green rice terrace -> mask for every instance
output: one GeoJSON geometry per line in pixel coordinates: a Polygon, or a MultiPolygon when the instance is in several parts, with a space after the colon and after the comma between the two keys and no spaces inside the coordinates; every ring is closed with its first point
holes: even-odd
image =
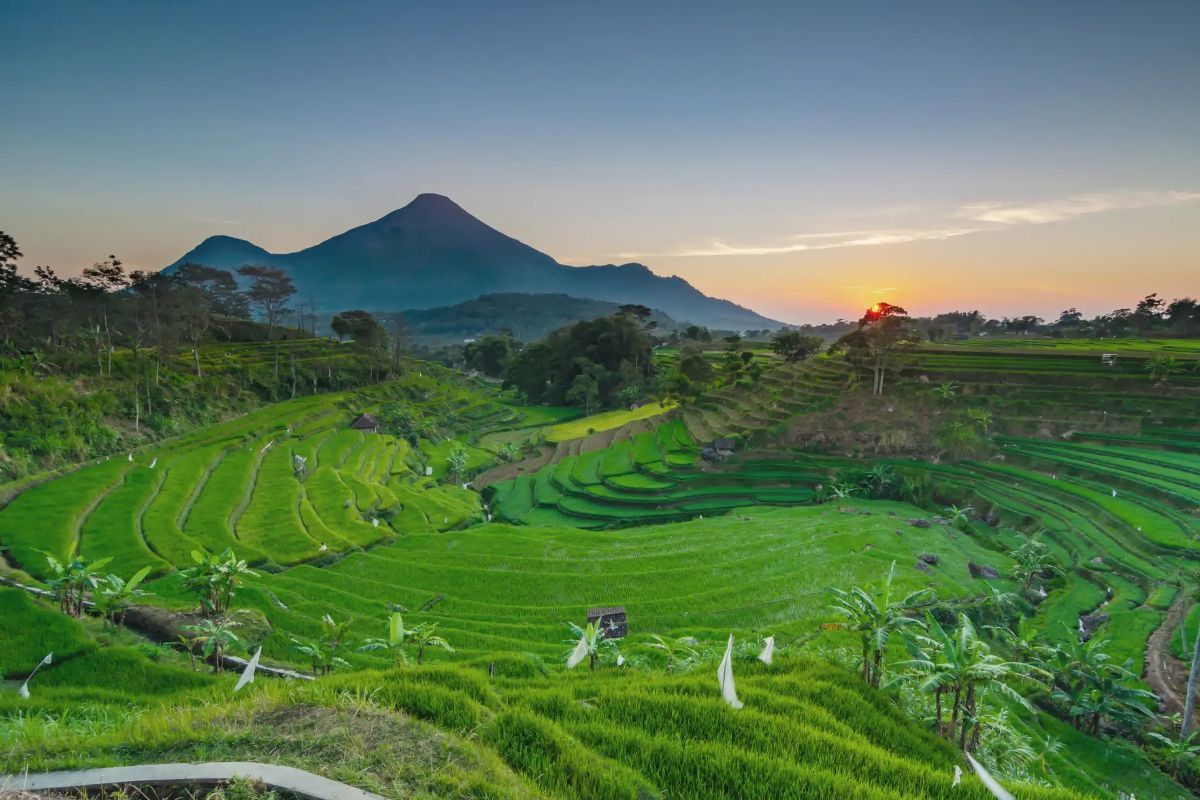
{"type": "Polygon", "coordinates": [[[184,761],[259,761],[289,764],[393,798],[991,798],[961,753],[967,751],[1019,798],[1186,798],[1197,783],[1190,755],[1173,750],[1200,613],[1200,343],[991,341],[925,347],[896,355],[881,398],[866,391],[869,370],[828,354],[790,363],[757,351],[758,380],[586,417],[568,408],[517,405],[496,387],[429,363],[410,361],[395,380],[288,399],[160,442],[2,486],[0,594],[0,772],[184,761]],[[256,682],[234,691],[244,660],[263,648],[256,682]],[[1150,362],[1167,351],[1173,360],[1166,376],[1150,362]]]}

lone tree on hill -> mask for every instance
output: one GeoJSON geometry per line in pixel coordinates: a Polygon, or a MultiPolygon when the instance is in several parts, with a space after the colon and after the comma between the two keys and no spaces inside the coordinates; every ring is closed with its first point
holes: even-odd
{"type": "Polygon", "coordinates": [[[870,307],[859,321],[857,329],[839,339],[831,349],[844,351],[847,359],[853,363],[865,364],[871,368],[874,376],[872,394],[879,395],[883,394],[884,379],[891,357],[897,352],[915,347],[920,342],[920,333],[910,326],[910,320],[904,308],[884,302],[880,302],[870,307]]]}
{"type": "Polygon", "coordinates": [[[789,362],[802,361],[819,352],[823,344],[821,337],[806,335],[794,330],[784,330],[775,335],[771,343],[771,349],[777,354],[783,357],[789,362]]]}
{"type": "Polygon", "coordinates": [[[273,339],[275,329],[284,317],[291,312],[288,303],[296,291],[294,283],[284,270],[265,266],[247,265],[238,269],[239,274],[250,279],[251,283],[247,296],[250,304],[256,307],[268,324],[268,339],[273,339]]]}

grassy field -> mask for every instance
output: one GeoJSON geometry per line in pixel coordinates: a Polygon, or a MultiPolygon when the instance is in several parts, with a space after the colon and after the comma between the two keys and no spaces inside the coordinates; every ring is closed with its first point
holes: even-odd
{"type": "MultiPolygon", "coordinates": [[[[23,489],[0,513],[0,539],[11,565],[44,579],[45,555],[113,558],[110,570],[126,576],[145,563],[155,568],[152,603],[183,611],[195,605],[174,571],[195,547],[231,547],[263,568],[238,594],[236,603],[262,622],[241,644],[263,646],[268,661],[304,667],[291,637],[318,637],[323,615],[348,623],[342,654],[350,668],[307,685],[267,681],[231,699],[230,678],[190,670],[187,657],[92,620],[80,624],[22,593],[0,587],[0,674],[18,680],[50,649],[63,657],[37,679],[30,702],[0,690],[0,767],[12,770],[197,758],[268,758],[338,776],[391,797],[986,798],[975,779],[951,787],[955,751],[899,709],[895,695],[866,688],[852,673],[854,636],[827,629],[829,588],[871,584],[895,561],[898,592],[927,587],[952,608],[981,609],[998,593],[1017,591],[1010,551],[1036,531],[1061,569],[1031,609],[1031,628],[1052,642],[1071,643],[1083,614],[1106,613],[1097,630],[1114,658],[1141,674],[1150,637],[1174,599],[1194,589],[1200,497],[1200,397],[1187,376],[1169,386],[1151,386],[1143,366],[1150,351],[1129,346],[1117,368],[1104,367],[1084,344],[1022,347],[993,343],[921,350],[898,361],[884,403],[909,399],[931,416],[985,408],[994,416],[980,451],[958,460],[798,452],[785,442],[792,421],[824,413],[835,425],[862,380],[846,362],[826,357],[770,367],[755,386],[724,388],[677,409],[656,406],[571,419],[571,409],[520,408],[497,402],[495,391],[430,365],[415,365],[402,380],[368,391],[297,398],[132,454],[89,463],[57,479],[23,489]],[[551,462],[476,494],[444,481],[449,453],[463,446],[469,472],[492,465],[504,444],[541,441],[561,444],[551,462]],[[590,606],[624,605],[631,632],[594,672],[561,670],[571,632],[590,606]],[[923,505],[862,499],[813,504],[836,475],[881,463],[925,487],[923,505]],[[434,624],[456,651],[430,650],[424,667],[393,668],[391,655],[354,649],[368,638],[385,636],[388,613],[403,606],[406,625],[434,624]],[[417,443],[347,429],[352,415],[396,402],[439,424],[417,443]],[[712,672],[729,633],[737,643],[738,687],[747,708],[734,713],[718,699],[712,672]],[[651,645],[654,637],[695,637],[700,669],[676,675],[651,645]],[[699,457],[712,439],[735,437],[739,453],[718,465],[699,457]],[[776,635],[781,659],[768,667],[753,658],[764,636],[776,635]],[[957,386],[955,404],[929,403],[932,387],[947,380],[957,386]],[[619,433],[608,446],[590,451],[578,441],[599,430],[619,433]],[[941,518],[950,503],[972,508],[959,526],[941,518]],[[993,567],[1000,578],[972,578],[968,563],[993,567]],[[305,475],[293,472],[297,455],[307,459],[305,475]]],[[[1023,777],[1069,788],[1013,785],[1018,798],[1189,796],[1122,739],[1086,736],[1052,716],[1011,707],[1014,728],[1035,744],[1051,736],[1065,745],[1029,768],[1023,777]]]]}
{"type": "MultiPolygon", "coordinates": [[[[230,546],[252,561],[289,565],[372,544],[399,533],[450,528],[483,516],[475,494],[441,484],[456,432],[543,422],[558,415],[500,404],[483,387],[451,379],[449,373],[429,365],[411,371],[401,380],[362,392],[320,394],[287,401],[154,447],[80,467],[61,478],[29,487],[0,510],[0,542],[9,548],[11,561],[36,578],[47,575],[46,553],[62,561],[78,553],[89,559],[112,558],[109,569],[124,576],[149,563],[159,574],[190,562],[190,552],[201,547],[215,552],[230,546]],[[438,441],[422,441],[419,459],[407,442],[385,434],[366,434],[346,428],[355,414],[394,401],[405,402],[431,418],[444,420],[438,441]],[[307,459],[304,475],[296,474],[296,457],[307,459]],[[422,466],[427,463],[433,472],[427,477],[422,466]]],[[[494,458],[486,451],[466,445],[469,470],[482,468],[494,458]]]]}
{"type": "Polygon", "coordinates": [[[646,419],[663,414],[670,410],[671,406],[661,403],[649,403],[632,410],[618,410],[605,412],[574,420],[553,425],[547,428],[544,433],[545,440],[552,443],[565,441],[583,437],[593,433],[613,429],[638,420],[646,419]]]}

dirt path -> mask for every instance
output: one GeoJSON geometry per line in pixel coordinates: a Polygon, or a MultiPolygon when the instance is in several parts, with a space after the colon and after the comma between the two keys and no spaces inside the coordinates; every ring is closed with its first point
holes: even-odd
{"type": "Polygon", "coordinates": [[[1188,676],[1188,666],[1170,652],[1172,636],[1185,616],[1190,605],[1191,593],[1184,586],[1177,594],[1168,610],[1164,621],[1149,638],[1147,646],[1144,678],[1159,698],[1161,711],[1166,714],[1183,712],[1188,676]]]}
{"type": "Polygon", "coordinates": [[[534,472],[551,461],[555,454],[555,449],[548,445],[542,445],[535,453],[518,462],[502,464],[478,475],[471,479],[472,486],[477,490],[481,490],[487,486],[500,481],[510,480],[525,472],[534,472]]]}

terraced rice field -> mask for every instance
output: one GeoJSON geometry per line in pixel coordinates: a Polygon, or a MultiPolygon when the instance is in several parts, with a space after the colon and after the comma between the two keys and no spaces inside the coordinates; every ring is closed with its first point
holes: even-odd
{"type": "MultiPolygon", "coordinates": [[[[420,459],[405,441],[386,435],[365,434],[346,428],[353,414],[398,397],[464,431],[521,424],[526,410],[500,404],[468,385],[448,382],[430,366],[393,384],[366,394],[341,393],[310,396],[272,406],[148,450],[85,465],[63,477],[26,489],[0,511],[0,542],[10,549],[10,559],[36,578],[47,575],[47,553],[62,561],[77,553],[89,560],[111,558],[109,570],[126,575],[149,563],[158,574],[189,563],[194,549],[217,551],[229,547],[253,562],[289,565],[375,543],[389,537],[418,530],[445,530],[482,517],[477,494],[440,483],[451,443],[423,441],[420,459]],[[295,471],[297,456],[307,460],[302,478],[295,471]]],[[[491,454],[471,447],[471,468],[486,464],[491,454]]]]}
{"type": "MultiPolygon", "coordinates": [[[[388,611],[404,606],[406,624],[435,623],[457,653],[432,652],[422,670],[390,670],[387,654],[346,652],[353,670],[287,693],[287,702],[403,712],[471,742],[532,790],[474,786],[474,796],[622,797],[983,798],[974,778],[952,788],[953,752],[841,668],[795,654],[846,646],[847,637],[826,631],[828,588],[870,584],[895,560],[900,590],[933,587],[941,598],[978,605],[994,591],[1016,591],[1008,555],[1026,532],[1039,531],[1063,572],[1034,611],[1033,626],[1053,642],[1078,638],[1081,616],[1105,613],[1094,634],[1111,639],[1109,653],[1141,673],[1149,638],[1190,584],[1197,562],[1200,452],[1194,387],[1151,387],[1140,364],[1105,369],[1087,352],[1026,353],[997,348],[916,353],[901,364],[894,393],[929,393],[931,383],[954,380],[963,403],[995,412],[995,447],[975,460],[947,463],[889,460],[903,474],[928,476],[935,498],[925,510],[891,500],[812,505],[813,489],[836,470],[864,463],[785,450],[771,441],[795,416],[832,408],[855,379],[851,366],[828,357],[774,367],[751,389],[730,386],[649,422],[627,412],[562,422],[561,411],[514,408],[431,367],[411,372],[402,385],[365,396],[326,395],[285,403],[134,456],[95,464],[26,491],[0,512],[0,537],[13,561],[39,577],[40,551],[112,558],[119,574],[153,563],[155,602],[182,609],[193,604],[171,572],[195,546],[227,547],[269,567],[238,593],[238,605],[259,611],[271,625],[262,642],[267,659],[295,664],[289,636],[316,636],[323,615],[348,621],[351,642],[384,635],[388,611]],[[559,445],[558,460],[477,494],[440,481],[450,449],[465,446],[472,466],[483,466],[499,446],[549,426],[547,440],[580,443],[588,431],[634,423],[600,450],[559,445]],[[732,631],[738,644],[739,690],[747,707],[736,714],[721,705],[707,667],[691,675],[663,675],[661,655],[645,646],[651,634],[697,637],[710,656],[732,631]],[[635,669],[607,664],[595,674],[561,673],[569,628],[591,606],[625,605],[632,634],[618,645],[635,669]],[[454,423],[436,440],[409,442],[345,429],[353,412],[399,398],[454,423]],[[699,459],[700,448],[723,436],[735,436],[743,453],[718,467],[699,459]],[[975,508],[970,525],[913,525],[951,502],[975,508]],[[774,634],[786,654],[771,668],[753,661],[762,637],[774,634]],[[967,562],[994,567],[1000,578],[972,579],[967,562]],[[303,481],[291,472],[296,455],[309,459],[303,481]]],[[[250,714],[220,681],[179,668],[178,657],[152,661],[131,647],[102,647],[29,597],[0,589],[0,632],[19,644],[0,672],[27,670],[45,647],[61,648],[73,658],[47,675],[46,709],[88,702],[116,710],[155,697],[161,713],[181,714],[191,700],[221,691],[222,725],[250,714]],[[4,612],[45,626],[35,634],[4,624],[4,612]],[[136,690],[111,679],[122,671],[139,676],[136,690]]],[[[1186,796],[1129,746],[1086,736],[1046,714],[1018,714],[1013,724],[1037,743],[1052,735],[1066,746],[1047,757],[1055,778],[1093,796],[1186,796]]],[[[122,731],[81,758],[67,741],[25,757],[47,765],[124,759],[163,747],[148,726],[122,731]]],[[[189,717],[171,752],[225,752],[203,721],[189,717]]],[[[1064,790],[1017,786],[1018,798],[1074,798],[1064,790]]],[[[0,692],[0,720],[17,701],[0,692]]]]}
{"type": "Polygon", "coordinates": [[[567,456],[532,473],[489,487],[490,504],[499,520],[534,525],[568,525],[584,529],[694,518],[756,504],[791,505],[811,502],[813,486],[822,479],[820,472],[809,471],[795,461],[744,461],[729,469],[709,466],[699,458],[699,449],[682,421],[676,420],[598,451],[567,456]]]}

